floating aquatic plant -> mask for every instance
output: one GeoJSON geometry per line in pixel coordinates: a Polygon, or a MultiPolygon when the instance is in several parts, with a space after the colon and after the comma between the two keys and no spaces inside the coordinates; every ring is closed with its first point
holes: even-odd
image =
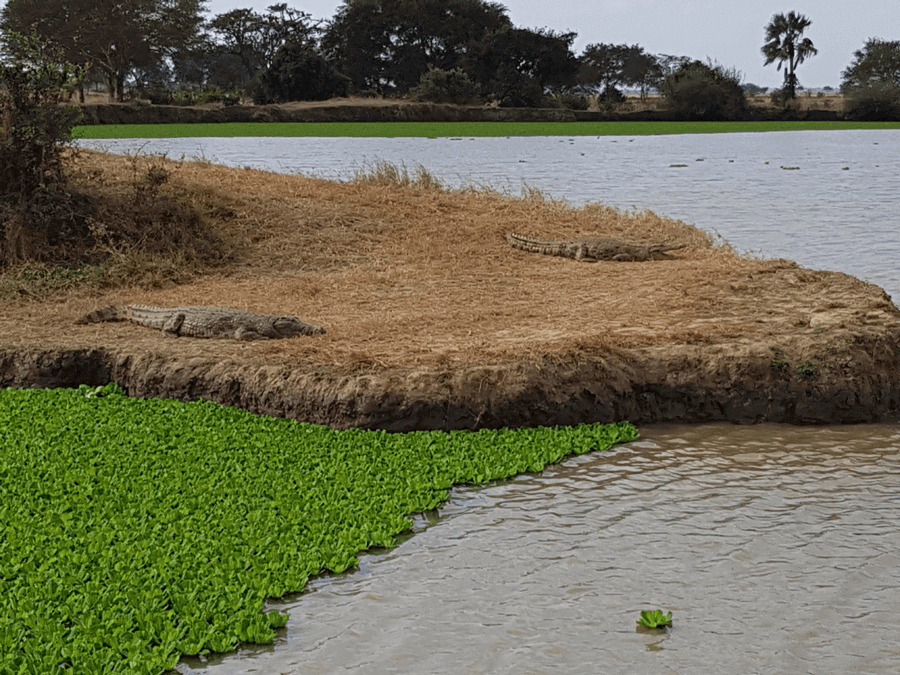
{"type": "Polygon", "coordinates": [[[647,610],[641,611],[640,618],[637,622],[638,625],[650,628],[668,627],[672,625],[672,614],[671,610],[666,616],[662,611],[658,610],[647,610]]]}
{"type": "Polygon", "coordinates": [[[181,654],[232,651],[240,642],[269,643],[288,615],[263,609],[266,600],[304,589],[309,576],[325,571],[340,572],[357,565],[360,550],[392,546],[396,535],[412,527],[408,515],[439,507],[453,484],[482,482],[540,469],[564,457],[636,438],[636,430],[629,424],[467,432],[417,432],[405,434],[330,428],[255,415],[212,403],[132,399],[112,385],[74,390],[0,390],[0,556],[0,673],[156,673],[175,666],[181,654]]]}

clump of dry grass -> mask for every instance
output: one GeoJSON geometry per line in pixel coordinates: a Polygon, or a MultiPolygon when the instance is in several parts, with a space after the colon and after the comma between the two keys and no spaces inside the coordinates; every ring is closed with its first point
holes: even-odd
{"type": "Polygon", "coordinates": [[[382,161],[358,170],[354,174],[353,181],[360,184],[407,188],[411,187],[426,190],[444,190],[445,188],[441,181],[424,167],[419,165],[411,173],[406,166],[398,166],[391,163],[382,161]]]}

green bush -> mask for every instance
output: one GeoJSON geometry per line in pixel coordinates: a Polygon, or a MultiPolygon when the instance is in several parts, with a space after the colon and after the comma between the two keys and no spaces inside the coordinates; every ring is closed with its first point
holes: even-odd
{"type": "Polygon", "coordinates": [[[736,71],[727,70],[717,64],[705,64],[699,61],[691,61],[683,64],[664,79],[660,89],[671,110],[686,119],[710,121],[733,120],[743,117],[747,108],[745,93],[740,82],[740,76],[736,71]]]}
{"type": "Polygon", "coordinates": [[[0,117],[2,124],[0,131],[0,264],[8,264],[28,259],[40,259],[57,247],[87,234],[87,213],[84,199],[68,192],[62,166],[62,153],[71,138],[71,131],[80,115],[75,107],[59,105],[69,93],[74,82],[73,72],[68,68],[48,64],[28,65],[18,61],[0,65],[0,117]]]}
{"type": "Polygon", "coordinates": [[[360,550],[394,546],[394,536],[410,528],[409,514],[439,507],[453,484],[483,482],[537,470],[568,455],[606,448],[637,436],[630,424],[465,432],[417,432],[405,434],[330,428],[259,416],[207,402],[192,403],[128,398],[115,386],[69,390],[0,390],[0,587],[0,673],[158,673],[174,666],[181,654],[231,651],[241,642],[269,643],[288,616],[264,609],[265,599],[303,590],[309,577],[324,571],[340,572],[357,565],[360,550]]]}
{"type": "Polygon", "coordinates": [[[310,46],[293,43],[287,43],[278,50],[270,66],[261,76],[253,91],[253,100],[259,104],[293,101],[320,100],[346,95],[350,79],[339,73],[324,57],[314,51],[310,46]]]}
{"type": "Polygon", "coordinates": [[[900,121],[900,87],[893,83],[885,82],[881,83],[874,83],[868,86],[854,87],[845,91],[846,97],[846,107],[845,118],[854,121],[900,121]]]}
{"type": "Polygon", "coordinates": [[[534,108],[543,107],[545,103],[545,95],[543,89],[537,81],[529,75],[518,71],[507,63],[497,69],[495,77],[491,79],[487,88],[489,92],[487,97],[498,102],[501,107],[519,107],[534,108]]]}
{"type": "Polygon", "coordinates": [[[444,70],[432,67],[422,75],[417,85],[409,91],[415,99],[440,103],[464,104],[474,102],[478,97],[477,87],[462,69],[444,70]]]}
{"type": "Polygon", "coordinates": [[[551,103],[560,108],[572,110],[586,110],[590,107],[590,102],[587,96],[583,94],[571,93],[553,95],[550,99],[551,103]]]}

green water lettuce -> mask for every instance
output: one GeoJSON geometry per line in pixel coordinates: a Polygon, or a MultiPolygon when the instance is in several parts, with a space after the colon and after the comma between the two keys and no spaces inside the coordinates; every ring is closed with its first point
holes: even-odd
{"type": "Polygon", "coordinates": [[[650,628],[666,627],[672,625],[672,614],[671,610],[666,616],[662,611],[657,609],[658,610],[647,610],[641,611],[640,619],[637,622],[638,625],[650,628]]]}
{"type": "Polygon", "coordinates": [[[265,600],[302,590],[311,575],[352,569],[360,551],[393,545],[395,535],[411,528],[410,514],[438,508],[452,485],[484,482],[542,468],[570,454],[602,449],[637,436],[629,423],[558,428],[393,434],[362,430],[334,431],[330,428],[265,417],[207,402],[192,403],[127,398],[113,384],[100,390],[0,390],[0,622],[0,673],[46,673],[70,668],[77,673],[158,673],[175,665],[182,654],[232,651],[240,642],[267,643],[288,615],[265,610],[265,600]]]}

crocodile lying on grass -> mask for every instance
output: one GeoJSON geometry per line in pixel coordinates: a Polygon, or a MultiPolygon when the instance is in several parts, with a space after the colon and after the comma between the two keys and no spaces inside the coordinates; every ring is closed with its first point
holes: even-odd
{"type": "Polygon", "coordinates": [[[167,308],[139,305],[127,305],[96,310],[79,319],[76,323],[83,324],[111,321],[129,321],[146,327],[161,329],[166,336],[173,337],[183,336],[188,337],[248,340],[277,339],[325,333],[323,328],[302,322],[297,317],[268,315],[219,307],[205,306],[190,306],[167,308]]]}
{"type": "Polygon", "coordinates": [[[506,238],[511,246],[529,252],[565,257],[584,262],[595,262],[603,260],[614,261],[638,261],[670,259],[666,252],[684,248],[685,246],[654,245],[650,246],[631,244],[612,239],[598,238],[577,238],[554,241],[544,241],[522,236],[514,233],[507,233],[506,238]]]}

